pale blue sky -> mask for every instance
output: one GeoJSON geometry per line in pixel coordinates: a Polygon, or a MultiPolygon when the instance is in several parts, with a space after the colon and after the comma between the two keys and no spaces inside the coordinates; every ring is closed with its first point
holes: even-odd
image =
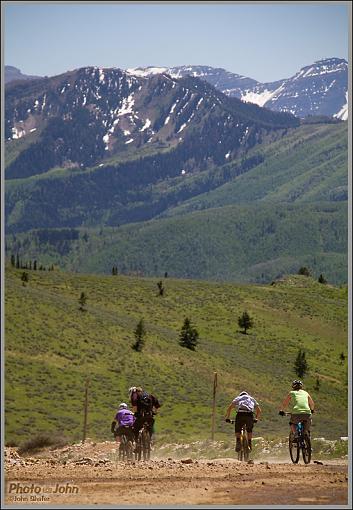
{"type": "Polygon", "coordinates": [[[222,3],[120,3],[106,2],[86,4],[82,2],[54,4],[49,2],[32,3],[27,1],[22,4],[3,1],[4,56],[5,64],[20,68],[23,73],[50,76],[85,66],[119,67],[123,69],[140,66],[208,65],[218,67],[265,82],[292,76],[302,67],[322,58],[331,57],[348,58],[348,36],[349,30],[348,3],[342,2],[306,4],[302,1],[288,4],[222,3]]]}

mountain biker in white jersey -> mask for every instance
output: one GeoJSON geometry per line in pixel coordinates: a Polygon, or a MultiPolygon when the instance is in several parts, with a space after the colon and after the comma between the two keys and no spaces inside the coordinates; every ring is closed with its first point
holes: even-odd
{"type": "Polygon", "coordinates": [[[291,402],[292,406],[292,410],[289,424],[296,440],[297,434],[296,424],[302,421],[304,428],[304,434],[306,433],[310,434],[311,421],[311,416],[314,411],[315,404],[309,393],[304,390],[302,381],[298,380],[294,380],[292,383],[292,389],[283,400],[279,413],[280,415],[285,416],[285,410],[291,402]]]}
{"type": "Polygon", "coordinates": [[[246,424],[248,439],[248,444],[250,451],[252,448],[252,436],[253,424],[257,422],[261,413],[261,409],[257,401],[250,395],[246,391],[242,391],[237,397],[235,397],[227,409],[225,418],[226,422],[230,422],[230,414],[232,409],[236,409],[237,412],[235,422],[236,449],[237,453],[241,449],[240,438],[241,430],[244,424],[246,424]],[[256,414],[254,419],[254,410],[256,414]]]}

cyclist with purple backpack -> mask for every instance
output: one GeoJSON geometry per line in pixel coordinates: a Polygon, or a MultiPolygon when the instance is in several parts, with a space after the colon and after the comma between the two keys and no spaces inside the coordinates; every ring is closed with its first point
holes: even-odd
{"type": "Polygon", "coordinates": [[[121,436],[124,432],[130,441],[134,441],[134,433],[133,428],[135,421],[134,413],[128,409],[127,403],[120,403],[118,410],[111,425],[111,431],[114,435],[119,444],[121,436]],[[116,424],[118,426],[116,429],[116,424]]]}

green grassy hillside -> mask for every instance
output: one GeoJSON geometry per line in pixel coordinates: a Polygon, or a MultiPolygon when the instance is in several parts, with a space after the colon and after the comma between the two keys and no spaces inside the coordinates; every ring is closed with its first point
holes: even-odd
{"type": "Polygon", "coordinates": [[[257,146],[249,153],[248,157],[257,157],[262,162],[234,179],[214,189],[190,199],[179,206],[167,211],[167,215],[182,214],[189,211],[234,204],[248,203],[256,201],[272,203],[280,202],[285,203],[302,202],[338,201],[347,200],[348,169],[347,148],[348,140],[346,123],[334,125],[327,124],[317,125],[304,125],[295,130],[290,130],[287,136],[278,141],[262,146],[257,146]]]}
{"type": "Polygon", "coordinates": [[[319,204],[280,204],[258,203],[247,205],[237,205],[194,212],[183,215],[113,228],[94,230],[48,230],[7,236],[7,253],[19,254],[24,261],[36,259],[46,264],[52,263],[69,270],[89,273],[96,272],[110,274],[112,267],[116,264],[120,273],[138,272],[147,276],[158,276],[167,271],[170,276],[235,281],[269,282],[282,274],[297,273],[299,268],[304,265],[309,267],[316,278],[322,273],[331,284],[347,282],[347,202],[331,202],[319,204]]]}
{"type": "Polygon", "coordinates": [[[28,271],[29,281],[24,286],[21,280],[22,271],[7,267],[5,284],[5,406],[6,441],[19,442],[42,431],[58,432],[73,440],[81,439],[85,380],[89,376],[89,437],[109,440],[112,416],[118,403],[127,400],[127,390],[132,385],[142,385],[159,397],[163,405],[158,418],[156,431],[160,442],[204,439],[210,437],[213,372],[218,372],[216,439],[232,438],[232,430],[222,421],[226,407],[235,394],[245,389],[254,394],[263,408],[263,420],[257,425],[256,435],[270,437],[286,436],[289,421],[278,416],[278,407],[295,375],[293,367],[299,348],[305,349],[310,371],[303,381],[318,405],[313,430],[315,436],[334,438],[347,435],[347,362],[339,360],[341,352],[347,357],[347,289],[320,284],[310,278],[293,276],[272,285],[235,285],[192,280],[164,279],[165,296],[158,296],[157,279],[63,273],[59,271],[28,271]],[[178,343],[180,328],[187,315],[201,334],[196,352],[182,348],[178,343]],[[147,332],[145,349],[140,353],[132,351],[133,332],[140,318],[144,319],[147,332]],[[245,335],[239,330],[237,319],[245,309],[254,318],[254,328],[245,335]],[[81,291],[87,294],[87,311],[80,311],[78,301],[81,291]]]}

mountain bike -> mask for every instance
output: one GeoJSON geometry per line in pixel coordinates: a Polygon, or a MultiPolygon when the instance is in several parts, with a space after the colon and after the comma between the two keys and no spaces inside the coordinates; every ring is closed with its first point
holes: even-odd
{"type": "MultiPolygon", "coordinates": [[[[250,450],[249,446],[247,428],[245,423],[242,427],[240,434],[240,451],[237,452],[239,461],[243,461],[247,462],[249,459],[250,450]]],[[[234,424],[236,420],[230,420],[230,422],[228,423],[234,424]]]]}
{"type": "MultiPolygon", "coordinates": [[[[297,437],[296,439],[291,429],[289,436],[289,451],[291,459],[293,463],[299,463],[300,451],[302,452],[302,457],[305,464],[309,464],[311,460],[311,454],[312,450],[311,447],[310,432],[304,433],[304,423],[300,422],[294,426],[296,426],[296,433],[297,437]]],[[[286,412],[284,416],[291,416],[291,413],[286,412]]]]}
{"type": "Polygon", "coordinates": [[[119,460],[123,460],[123,461],[127,460],[129,461],[133,459],[133,443],[131,439],[131,431],[130,427],[126,427],[123,431],[119,447],[119,460]]]}
{"type": "Polygon", "coordinates": [[[148,421],[144,421],[142,427],[139,431],[138,437],[135,450],[135,459],[140,461],[143,456],[143,460],[150,460],[151,444],[151,436],[149,430],[149,425],[148,421]]]}

